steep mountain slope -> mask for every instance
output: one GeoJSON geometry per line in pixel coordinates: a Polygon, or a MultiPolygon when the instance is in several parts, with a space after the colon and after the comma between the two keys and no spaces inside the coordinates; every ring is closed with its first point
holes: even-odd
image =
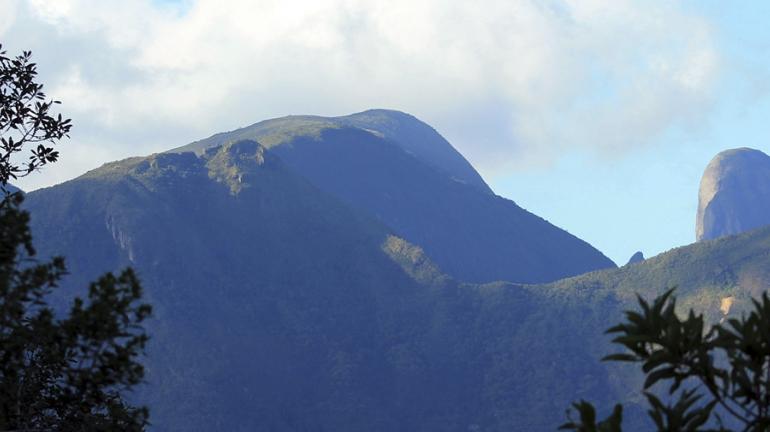
{"type": "Polygon", "coordinates": [[[139,272],[155,310],[148,360],[148,385],[136,398],[151,405],[155,430],[386,431],[398,430],[465,431],[477,424],[485,430],[510,430],[515,423],[531,430],[552,430],[565,404],[575,397],[609,392],[607,366],[590,361],[599,354],[600,341],[589,337],[577,323],[605,322],[607,316],[595,309],[564,309],[560,302],[544,301],[535,289],[464,286],[443,275],[418,248],[392,235],[384,225],[326,195],[283,166],[282,162],[254,142],[244,141],[207,150],[204,154],[163,154],[112,163],[65,184],[29,193],[26,205],[33,215],[33,230],[40,255],[63,254],[72,272],[61,292],[74,293],[101,272],[132,264],[139,272]],[[553,362],[553,368],[541,369],[542,361],[553,362]],[[574,377],[580,377],[580,389],[574,389],[574,377]]]}
{"type": "Polygon", "coordinates": [[[508,428],[518,414],[533,416],[522,423],[543,431],[555,424],[549,413],[571,397],[570,376],[596,376],[582,391],[600,393],[605,368],[588,361],[587,345],[575,344],[571,362],[538,374],[517,374],[516,368],[536,369],[538,358],[564,356],[554,341],[575,338],[575,330],[542,322],[555,306],[539,300],[537,294],[524,289],[503,290],[459,285],[439,272],[421,250],[391,235],[384,226],[328,196],[289,171],[255,142],[240,142],[208,150],[199,158],[192,154],[164,154],[115,162],[62,185],[33,192],[27,199],[40,254],[65,254],[72,274],[62,291],[72,293],[102,272],[130,265],[137,267],[155,311],[148,362],[148,387],[136,398],[151,405],[156,430],[372,430],[466,430],[476,424],[491,430],[508,428]],[[542,389],[528,396],[526,389],[536,384],[542,389]]]}
{"type": "Polygon", "coordinates": [[[696,224],[696,240],[707,240],[739,233],[770,224],[770,157],[760,151],[747,148],[739,148],[721,152],[709,163],[702,177],[699,193],[699,203],[696,224]]]}
{"type": "Polygon", "coordinates": [[[64,254],[73,273],[61,291],[72,293],[102,272],[130,264],[138,269],[155,310],[148,362],[148,385],[136,398],[151,405],[155,430],[383,431],[554,430],[571,400],[592,399],[605,411],[614,400],[631,401],[626,417],[631,430],[640,430],[639,375],[629,369],[597,360],[609,350],[604,330],[619,320],[623,309],[634,306],[636,291],[648,297],[676,284],[684,307],[695,306],[714,320],[739,312],[751,297],[770,284],[770,228],[680,248],[631,266],[595,272],[545,285],[518,285],[500,282],[483,285],[461,284],[444,275],[420,249],[394,236],[387,227],[312,186],[256,143],[247,141],[211,148],[202,154],[163,154],[111,163],[74,181],[28,194],[27,205],[33,216],[33,230],[40,255],[64,254]]]}
{"type": "Polygon", "coordinates": [[[321,189],[341,199],[346,203],[377,218],[405,239],[423,248],[445,272],[463,281],[478,282],[505,280],[527,283],[546,282],[602,268],[615,267],[611,261],[587,243],[519,207],[513,202],[494,195],[468,163],[433,129],[413,117],[394,111],[375,110],[338,118],[292,117],[265,121],[243,129],[212,137],[175,150],[200,152],[207,147],[243,138],[254,139],[267,146],[289,166],[321,189]]]}
{"type": "Polygon", "coordinates": [[[100,272],[129,264],[136,266],[147,287],[149,299],[155,306],[149,374],[150,390],[140,397],[154,406],[154,423],[162,430],[279,430],[296,430],[294,422],[332,426],[344,421],[350,431],[357,428],[370,417],[382,417],[380,396],[355,391],[360,386],[384,387],[390,368],[379,331],[391,326],[405,296],[418,285],[382,249],[389,235],[381,225],[365,219],[322,194],[286,169],[254,143],[241,142],[198,159],[193,155],[162,155],[113,163],[72,182],[30,194],[27,205],[35,216],[34,231],[43,254],[65,253],[75,276],[69,283],[79,287],[100,272]],[[367,405],[358,418],[353,404],[367,405]]]}
{"type": "Polygon", "coordinates": [[[340,117],[302,116],[291,116],[263,121],[244,128],[229,132],[217,134],[209,138],[195,142],[174,151],[191,151],[198,152],[209,147],[243,139],[255,139],[268,148],[282,145],[298,137],[317,137],[321,131],[331,128],[353,127],[370,131],[383,138],[427,164],[456,180],[475,186],[481,190],[493,193],[480,176],[458,151],[435,130],[411,115],[395,110],[372,110],[340,117]]]}

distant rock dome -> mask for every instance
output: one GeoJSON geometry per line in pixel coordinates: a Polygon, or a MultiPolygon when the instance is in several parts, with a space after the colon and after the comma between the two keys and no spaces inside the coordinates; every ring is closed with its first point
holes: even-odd
{"type": "Polygon", "coordinates": [[[641,251],[637,251],[637,252],[633,254],[629,260],[626,265],[630,265],[635,264],[641,262],[645,260],[645,258],[642,252],[641,251]]]}
{"type": "Polygon", "coordinates": [[[699,202],[696,220],[696,237],[698,241],[718,238],[723,236],[732,235],[770,224],[770,156],[758,150],[747,148],[739,148],[721,152],[710,161],[701,180],[699,192],[699,202]]]}

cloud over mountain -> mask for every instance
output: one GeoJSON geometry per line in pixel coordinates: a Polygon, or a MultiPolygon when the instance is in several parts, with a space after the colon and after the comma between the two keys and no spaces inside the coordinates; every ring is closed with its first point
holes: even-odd
{"type": "Polygon", "coordinates": [[[665,2],[618,1],[491,1],[480,3],[438,0],[415,3],[405,0],[386,2],[338,0],[294,1],[138,1],[128,2],[8,0],[1,7],[0,38],[10,50],[33,49],[49,92],[63,101],[78,126],[72,145],[84,159],[64,161],[54,176],[66,178],[103,160],[160,150],[215,130],[232,129],[253,119],[303,112],[331,115],[377,106],[397,108],[416,113],[438,127],[485,174],[499,168],[549,162],[568,148],[588,148],[602,154],[614,154],[649,142],[672,127],[697,121],[708,107],[721,62],[710,23],[682,7],[665,2]],[[86,157],[84,148],[98,144],[104,153],[86,157]]]}

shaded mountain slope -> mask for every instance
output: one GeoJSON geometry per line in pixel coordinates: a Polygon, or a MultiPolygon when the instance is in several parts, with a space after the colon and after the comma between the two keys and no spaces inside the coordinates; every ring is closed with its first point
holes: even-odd
{"type": "Polygon", "coordinates": [[[760,151],[747,148],[739,148],[724,151],[715,156],[705,170],[700,184],[698,209],[696,221],[696,240],[708,240],[723,236],[736,234],[770,224],[770,156],[760,151]]]}
{"type": "Polygon", "coordinates": [[[17,187],[9,183],[9,184],[6,185],[5,188],[7,192],[12,193],[20,192],[24,193],[24,191],[23,191],[17,187]]]}
{"type": "MultiPolygon", "coordinates": [[[[43,254],[64,253],[74,276],[69,285],[80,286],[99,272],[130,264],[136,267],[147,288],[149,301],[155,306],[147,394],[143,396],[154,408],[154,422],[160,430],[294,430],[293,421],[330,426],[343,421],[352,430],[384,414],[387,394],[355,392],[359,386],[385,388],[389,368],[379,331],[390,326],[404,299],[418,286],[382,249],[388,235],[384,227],[351,211],[289,172],[252,142],[233,145],[200,159],[191,154],[157,156],[114,163],[64,185],[31,194],[26,205],[35,216],[34,231],[43,254]],[[367,405],[357,418],[355,403],[367,405]]],[[[413,307],[423,313],[418,299],[413,307]]]]}
{"type": "Polygon", "coordinates": [[[525,283],[546,282],[602,268],[615,267],[611,261],[587,243],[519,207],[513,202],[492,194],[472,167],[433,129],[413,117],[399,112],[376,110],[344,117],[330,118],[297,116],[265,121],[240,130],[214,136],[178,149],[200,152],[208,146],[243,138],[255,139],[267,146],[289,166],[321,189],[341,199],[348,204],[377,218],[405,239],[422,247],[445,272],[463,281],[476,282],[507,280],[525,283]]]}
{"type": "Polygon", "coordinates": [[[268,148],[282,145],[298,137],[318,137],[321,131],[331,128],[351,127],[363,129],[372,132],[385,139],[429,165],[454,179],[477,187],[481,190],[491,193],[493,192],[463,156],[452,147],[450,143],[431,127],[408,114],[398,111],[378,109],[365,111],[347,116],[333,117],[309,116],[291,116],[263,121],[244,128],[229,132],[217,134],[209,138],[195,142],[174,151],[190,151],[199,152],[209,147],[243,139],[255,139],[268,148]]]}
{"type": "Polygon", "coordinates": [[[614,400],[632,401],[627,413],[630,430],[642,430],[638,402],[639,375],[626,368],[597,361],[609,350],[604,330],[619,320],[623,309],[634,306],[634,292],[650,297],[675,284],[685,304],[705,311],[713,321],[722,318],[725,297],[735,298],[727,313],[733,314],[770,283],[770,228],[680,248],[631,266],[595,272],[545,285],[521,285],[499,282],[484,285],[462,284],[444,275],[419,248],[394,236],[385,225],[316,188],[254,142],[240,142],[210,149],[202,154],[163,154],[111,163],[71,182],[30,193],[26,204],[33,216],[33,231],[41,255],[64,254],[73,273],[61,290],[72,293],[100,273],[130,264],[137,268],[156,313],[150,327],[147,387],[136,398],[151,405],[155,430],[360,431],[468,431],[554,431],[570,401],[584,398],[597,402],[605,413],[614,400]]]}
{"type": "Polygon", "coordinates": [[[605,323],[608,315],[596,308],[572,308],[542,296],[533,288],[462,285],[443,275],[422,250],[392,235],[384,225],[326,195],[289,170],[254,142],[240,142],[209,150],[199,158],[192,154],[164,154],[115,162],[64,184],[30,193],[26,205],[33,215],[33,230],[40,255],[65,254],[72,273],[62,291],[73,292],[100,273],[130,264],[138,270],[154,309],[146,389],[135,397],[151,406],[155,430],[374,431],[465,431],[477,425],[485,430],[509,430],[516,425],[532,430],[553,430],[567,401],[592,394],[610,394],[607,367],[591,360],[600,354],[601,339],[589,339],[589,332],[605,323]]]}

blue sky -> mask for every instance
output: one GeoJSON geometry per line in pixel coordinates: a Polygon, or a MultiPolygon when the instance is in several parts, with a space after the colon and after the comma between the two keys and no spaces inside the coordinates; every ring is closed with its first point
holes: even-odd
{"type": "Polygon", "coordinates": [[[31,48],[49,94],[60,100],[76,127],[59,163],[20,185],[29,190],[64,181],[111,160],[166,150],[209,135],[269,118],[292,114],[342,115],[371,108],[392,108],[412,113],[435,127],[472,162],[496,192],[592,243],[621,265],[638,249],[650,256],[693,241],[699,177],[709,160],[722,149],[744,146],[770,151],[767,120],[770,108],[770,32],[764,22],[770,11],[767,2],[619,0],[490,0],[483,2],[440,0],[379,2],[347,0],[137,0],[130,2],[98,0],[4,0],[0,5],[0,41],[11,53],[31,48]]]}
{"type": "Polygon", "coordinates": [[[559,159],[553,169],[503,173],[488,178],[496,191],[592,243],[621,265],[638,249],[649,257],[672,248],[692,243],[695,239],[695,219],[699,181],[705,166],[714,155],[727,148],[750,147],[770,153],[770,30],[764,19],[770,15],[770,2],[752,2],[692,1],[686,4],[696,13],[702,14],[715,26],[717,46],[724,62],[719,83],[715,88],[713,106],[702,121],[694,127],[672,127],[646,147],[615,159],[586,158],[581,152],[569,152],[559,159]]]}

